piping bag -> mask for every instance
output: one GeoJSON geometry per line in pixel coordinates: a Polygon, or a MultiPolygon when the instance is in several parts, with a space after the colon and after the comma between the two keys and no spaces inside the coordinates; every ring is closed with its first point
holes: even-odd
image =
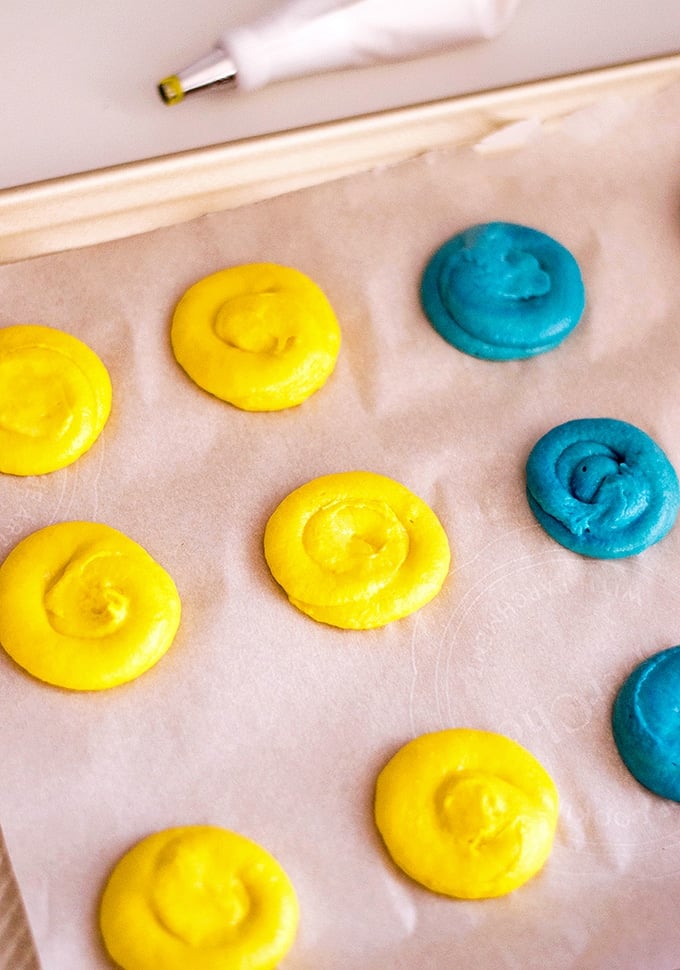
{"type": "Polygon", "coordinates": [[[450,49],[478,40],[490,39],[506,28],[520,0],[294,0],[247,25],[234,28],[223,33],[212,50],[199,60],[159,83],[158,92],[166,104],[177,104],[186,94],[218,85],[250,91],[276,81],[335,70],[401,60],[450,49]]]}

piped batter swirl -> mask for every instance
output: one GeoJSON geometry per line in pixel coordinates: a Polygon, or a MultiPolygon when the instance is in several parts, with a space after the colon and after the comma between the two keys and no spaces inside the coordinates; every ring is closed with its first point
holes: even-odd
{"type": "Polygon", "coordinates": [[[52,685],[78,690],[102,690],[134,679],[153,666],[170,647],[179,624],[181,608],[178,592],[171,577],[140,545],[106,524],[87,522],[64,522],[41,529],[18,543],[0,567],[0,642],[8,654],[30,674],[52,685]]]}
{"type": "Polygon", "coordinates": [[[0,472],[21,476],[45,474],[62,468],[72,463],[91,447],[101,432],[110,414],[112,391],[108,372],[98,356],[83,342],[71,335],[49,327],[25,324],[0,328],[0,472]]]}
{"type": "Polygon", "coordinates": [[[633,670],[619,690],[612,710],[612,726],[614,739],[621,758],[633,776],[648,789],[664,798],[680,802],[680,646],[674,646],[650,656],[633,670]]]}
{"type": "Polygon", "coordinates": [[[219,398],[241,409],[253,411],[271,411],[297,406],[325,383],[335,367],[340,345],[340,330],[334,311],[321,289],[308,277],[297,270],[269,263],[255,263],[227,268],[202,279],[189,288],[178,303],[173,316],[171,334],[173,351],[178,362],[197,385],[219,398]]]}
{"type": "Polygon", "coordinates": [[[383,768],[377,779],[374,810],[377,827],[394,862],[413,879],[435,892],[459,898],[475,899],[499,896],[515,890],[538,872],[550,854],[558,816],[558,795],[553,781],[536,759],[523,747],[503,735],[470,729],[451,729],[419,736],[402,747],[383,768]]]}
{"type": "Polygon", "coordinates": [[[290,881],[279,863],[259,845],[236,833],[215,826],[197,825],[167,829],[144,838],[122,857],[112,871],[101,899],[100,924],[104,942],[112,958],[124,970],[274,970],[293,944],[299,917],[297,897],[290,881]]]}
{"type": "Polygon", "coordinates": [[[608,418],[572,420],[552,429],[536,443],[529,456],[526,467],[527,496],[532,511],[547,533],[567,548],[584,555],[601,558],[618,558],[637,554],[664,537],[674,524],[680,503],[680,492],[676,472],[664,452],[645,432],[628,423],[608,418]]]}
{"type": "Polygon", "coordinates": [[[529,227],[505,222],[492,222],[474,226],[454,236],[436,251],[426,266],[421,283],[421,303],[427,317],[440,335],[458,349],[472,356],[493,360],[505,360],[527,358],[553,349],[563,341],[579,322],[585,306],[585,291],[578,264],[570,252],[550,236],[529,227]]]}
{"type": "Polygon", "coordinates": [[[312,618],[338,627],[358,629],[374,628],[408,615],[429,602],[440,589],[450,566],[450,551],[447,537],[435,513],[406,487],[391,479],[369,472],[345,472],[315,478],[288,495],[271,515],[265,530],[264,553],[273,576],[285,590],[291,603],[312,618]]]}

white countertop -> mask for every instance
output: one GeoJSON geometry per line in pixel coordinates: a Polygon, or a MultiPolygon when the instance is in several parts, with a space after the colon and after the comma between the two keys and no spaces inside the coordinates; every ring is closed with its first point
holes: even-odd
{"type": "Polygon", "coordinates": [[[0,156],[0,189],[292,128],[554,76],[678,52],[680,48],[680,3],[676,0],[614,0],[598,4],[588,0],[523,0],[515,20],[501,37],[454,51],[403,63],[358,69],[280,83],[252,93],[213,91],[191,96],[175,107],[164,106],[156,93],[157,82],[206,52],[223,29],[250,21],[276,5],[274,0],[202,0],[200,7],[176,0],[83,4],[81,0],[31,0],[3,0],[0,24],[3,147],[0,156]]]}

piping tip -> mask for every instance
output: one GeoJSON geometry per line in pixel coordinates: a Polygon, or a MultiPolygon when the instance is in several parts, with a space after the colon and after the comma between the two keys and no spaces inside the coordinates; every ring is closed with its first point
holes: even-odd
{"type": "Polygon", "coordinates": [[[160,81],[157,87],[160,96],[164,103],[170,105],[180,103],[188,93],[218,86],[235,86],[237,79],[237,70],[233,60],[219,47],[214,49],[202,58],[180,71],[160,81]]]}
{"type": "Polygon", "coordinates": [[[181,81],[177,75],[172,75],[159,82],[158,87],[158,91],[162,100],[166,104],[172,104],[179,103],[184,97],[184,92],[182,88],[181,81]]]}

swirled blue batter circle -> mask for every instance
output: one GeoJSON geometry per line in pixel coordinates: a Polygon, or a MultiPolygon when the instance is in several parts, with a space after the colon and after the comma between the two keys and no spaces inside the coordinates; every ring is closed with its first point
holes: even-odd
{"type": "Polygon", "coordinates": [[[619,558],[637,554],[665,536],[674,524],[680,503],[680,490],[675,470],[663,451],[647,434],[631,424],[610,418],[573,420],[552,429],[534,445],[526,464],[527,500],[537,520],[549,535],[568,549],[588,556],[600,558],[619,558]]]}
{"type": "Polygon", "coordinates": [[[614,739],[621,758],[630,772],[642,785],[665,798],[680,801],[680,646],[674,646],[652,656],[639,665],[624,682],[616,698],[612,713],[612,727],[614,739]]]}
{"type": "Polygon", "coordinates": [[[475,357],[496,360],[527,358],[550,350],[560,344],[579,322],[585,306],[585,291],[578,264],[570,252],[553,238],[535,229],[507,222],[493,222],[474,226],[453,237],[437,250],[426,266],[422,279],[420,293],[423,310],[436,331],[456,348],[475,357]]]}

